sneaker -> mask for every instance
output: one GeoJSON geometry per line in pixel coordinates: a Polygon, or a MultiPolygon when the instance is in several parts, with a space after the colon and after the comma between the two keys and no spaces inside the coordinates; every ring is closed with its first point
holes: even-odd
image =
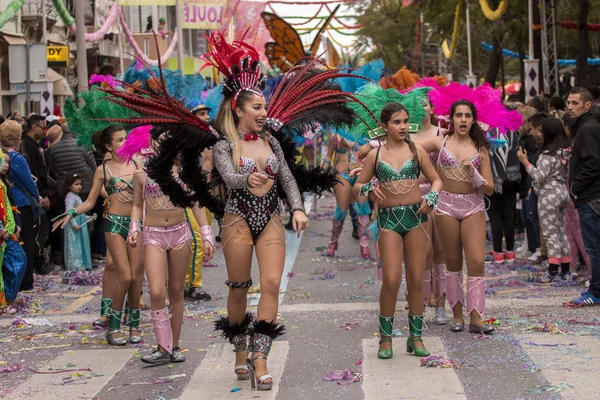
{"type": "Polygon", "coordinates": [[[558,274],[554,275],[547,273],[549,274],[545,274],[542,276],[535,278],[534,283],[540,285],[552,284],[560,279],[560,275],[558,274]]]}
{"type": "Polygon", "coordinates": [[[521,256],[527,253],[528,251],[528,246],[526,242],[521,246],[515,251],[517,256],[521,256]]]}
{"type": "Polygon", "coordinates": [[[491,262],[498,263],[504,263],[505,259],[504,253],[497,253],[493,250],[490,254],[486,255],[485,260],[486,263],[493,263],[491,262]]]}
{"type": "Polygon", "coordinates": [[[178,347],[174,347],[172,350],[171,358],[171,362],[174,363],[178,363],[185,362],[186,358],[185,357],[182,353],[180,348],[178,347]]]}
{"type": "Polygon", "coordinates": [[[158,365],[170,363],[172,362],[172,356],[168,352],[164,351],[164,352],[157,349],[150,354],[145,356],[141,357],[141,361],[148,364],[158,365]]]}
{"type": "Polygon", "coordinates": [[[533,263],[537,263],[541,261],[542,258],[541,255],[539,247],[531,256],[527,258],[527,260],[533,263]]]}
{"type": "Polygon", "coordinates": [[[585,291],[580,298],[573,300],[572,301],[573,304],[579,305],[583,305],[587,306],[596,305],[600,304],[600,298],[597,297],[592,294],[588,291],[585,291]]]}
{"type": "Polygon", "coordinates": [[[184,293],[184,297],[186,300],[195,301],[208,301],[212,299],[212,297],[207,293],[206,293],[202,287],[191,287],[189,290],[184,293]]]}
{"type": "Polygon", "coordinates": [[[578,275],[574,273],[568,272],[565,273],[560,275],[562,280],[570,281],[574,281],[578,280],[578,275]]]}
{"type": "Polygon", "coordinates": [[[514,251],[506,251],[504,254],[505,261],[508,263],[513,263],[515,260],[516,256],[514,251]]]}
{"type": "Polygon", "coordinates": [[[444,307],[436,307],[435,313],[434,322],[437,325],[444,325],[448,323],[446,314],[445,309],[444,307]]]}
{"type": "Polygon", "coordinates": [[[526,260],[534,254],[535,253],[528,250],[527,250],[523,253],[516,253],[517,258],[521,259],[522,260],[526,260]]]}

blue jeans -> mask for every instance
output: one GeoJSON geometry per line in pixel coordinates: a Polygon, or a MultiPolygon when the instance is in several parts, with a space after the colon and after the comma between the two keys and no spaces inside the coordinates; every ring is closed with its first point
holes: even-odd
{"type": "Polygon", "coordinates": [[[527,237],[528,249],[530,252],[534,252],[540,248],[540,232],[538,216],[537,196],[532,190],[524,200],[523,198],[522,209],[522,219],[523,217],[527,237]]]}
{"type": "Polygon", "coordinates": [[[584,246],[590,257],[592,277],[590,281],[589,291],[596,297],[600,297],[600,216],[595,213],[589,204],[584,204],[579,206],[578,211],[584,246]]]}

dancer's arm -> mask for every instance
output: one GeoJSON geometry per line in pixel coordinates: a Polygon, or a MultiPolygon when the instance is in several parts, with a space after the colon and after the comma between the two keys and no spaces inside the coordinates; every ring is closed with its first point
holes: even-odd
{"type": "Polygon", "coordinates": [[[99,166],[96,170],[93,180],[93,184],[87,199],[81,204],[74,209],[67,210],[67,215],[62,216],[62,217],[54,222],[52,226],[52,232],[59,228],[63,228],[70,219],[78,215],[88,212],[94,207],[99,194],[105,179],[103,167],[99,166]]]}
{"type": "Polygon", "coordinates": [[[426,214],[432,211],[436,207],[440,192],[442,191],[443,184],[431,162],[426,152],[420,145],[416,145],[418,153],[420,167],[423,174],[431,184],[431,190],[427,195],[423,197],[423,201],[418,211],[419,214],[426,214]]]}
{"type": "Polygon", "coordinates": [[[229,141],[221,140],[214,145],[213,150],[213,160],[214,164],[225,184],[230,189],[260,188],[267,182],[269,178],[263,174],[256,172],[249,174],[239,173],[234,167],[229,141]]]}
{"type": "Polygon", "coordinates": [[[377,150],[374,149],[368,154],[363,163],[362,171],[352,189],[353,193],[356,197],[363,197],[368,195],[374,201],[378,204],[385,200],[385,196],[372,180],[375,174],[375,169],[377,150]]]}
{"type": "Polygon", "coordinates": [[[212,258],[215,249],[214,240],[211,227],[210,227],[206,213],[206,208],[200,208],[196,203],[192,208],[192,212],[198,224],[200,230],[201,238],[204,244],[204,255],[203,259],[208,260],[212,258]]]}
{"type": "Polygon", "coordinates": [[[139,235],[142,229],[142,222],[144,217],[143,213],[144,191],[144,187],[146,176],[146,172],[139,168],[133,175],[133,203],[131,211],[131,218],[127,240],[128,244],[133,247],[137,246],[139,235]]]}
{"type": "Polygon", "coordinates": [[[475,187],[480,191],[489,196],[493,194],[495,189],[492,172],[491,171],[491,163],[489,154],[486,149],[480,149],[481,163],[479,171],[474,167],[471,161],[464,161],[462,164],[475,187]]]}

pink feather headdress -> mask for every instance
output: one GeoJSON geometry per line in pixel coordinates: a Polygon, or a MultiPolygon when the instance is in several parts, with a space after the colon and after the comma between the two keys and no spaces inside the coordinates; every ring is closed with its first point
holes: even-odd
{"type": "Polygon", "coordinates": [[[130,132],[122,147],[117,150],[117,153],[121,159],[127,162],[131,161],[135,155],[140,154],[145,155],[153,152],[150,148],[151,142],[151,137],[150,130],[152,129],[152,125],[144,125],[135,128],[130,132]]]}
{"type": "Polygon", "coordinates": [[[104,88],[104,85],[113,88],[121,87],[122,86],[120,82],[115,79],[113,75],[104,75],[92,74],[89,80],[89,85],[94,85],[92,84],[100,83],[104,88]]]}
{"type": "Polygon", "coordinates": [[[499,133],[506,133],[507,131],[518,130],[523,123],[523,119],[521,115],[518,111],[509,111],[503,104],[501,100],[501,91],[495,89],[486,83],[474,89],[462,84],[453,82],[446,86],[439,86],[437,90],[433,90],[428,94],[433,107],[433,111],[436,115],[443,116],[450,115],[451,107],[453,103],[459,100],[466,100],[470,101],[475,105],[478,117],[478,121],[487,125],[491,128],[497,128],[499,133]]]}

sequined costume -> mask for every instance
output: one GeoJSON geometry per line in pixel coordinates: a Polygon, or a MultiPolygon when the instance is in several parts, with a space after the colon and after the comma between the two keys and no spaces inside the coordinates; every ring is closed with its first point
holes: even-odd
{"type": "MultiPolygon", "coordinates": [[[[420,204],[420,203],[415,204],[394,206],[395,207],[380,208],[378,212],[378,219],[379,229],[383,231],[388,230],[396,232],[403,237],[409,232],[423,223],[427,221],[427,214],[417,214],[420,204]]],[[[397,170],[392,167],[389,163],[382,159],[378,147],[376,160],[378,160],[375,172],[375,175],[384,188],[388,189],[394,193],[400,181],[408,183],[401,183],[401,193],[407,193],[417,181],[420,175],[420,170],[419,166],[412,157],[405,161],[403,165],[397,170]]]]}
{"type": "Polygon", "coordinates": [[[229,195],[225,207],[225,213],[237,216],[244,219],[247,224],[253,239],[256,240],[260,235],[274,215],[278,215],[280,210],[280,200],[277,189],[280,184],[286,195],[292,211],[303,210],[303,201],[297,186],[284,157],[281,147],[274,137],[268,135],[268,140],[273,151],[266,161],[264,172],[269,178],[274,180],[272,187],[264,196],[256,196],[248,188],[248,178],[253,172],[258,172],[258,168],[254,160],[241,156],[239,171],[234,168],[231,152],[232,148],[230,142],[223,140],[218,142],[213,148],[213,159],[216,168],[229,190],[229,195]]]}
{"type": "MultiPolygon", "coordinates": [[[[131,187],[133,186],[133,177],[128,181],[113,175],[108,166],[103,161],[103,166],[105,177],[107,172],[109,173],[108,185],[105,178],[105,188],[108,196],[116,195],[120,201],[126,203],[133,202],[133,194],[124,190],[115,188],[118,182],[124,182],[131,187]]],[[[126,240],[131,220],[131,216],[114,214],[108,212],[105,216],[105,232],[122,236],[124,240],[126,240]]]]}

